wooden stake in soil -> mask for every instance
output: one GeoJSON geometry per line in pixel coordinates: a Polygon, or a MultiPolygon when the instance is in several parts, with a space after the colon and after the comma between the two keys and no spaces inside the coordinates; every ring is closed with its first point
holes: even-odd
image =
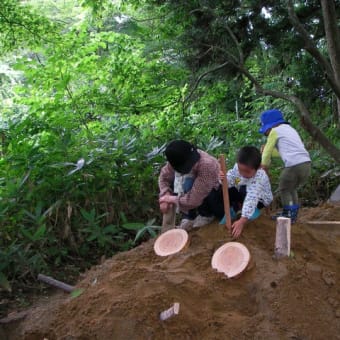
{"type": "Polygon", "coordinates": [[[226,169],[226,165],[225,158],[223,154],[221,154],[219,158],[221,170],[223,174],[222,185],[223,192],[224,210],[226,218],[226,226],[230,231],[231,229],[231,224],[230,207],[229,196],[228,187],[228,183],[226,175],[227,170],[226,169]]]}
{"type": "Polygon", "coordinates": [[[175,227],[176,213],[176,205],[174,204],[172,204],[169,208],[167,212],[163,214],[162,226],[161,231],[163,233],[175,227]]]}
{"type": "Polygon", "coordinates": [[[278,217],[277,219],[276,230],[275,251],[275,257],[278,258],[284,257],[290,255],[291,235],[291,220],[290,218],[282,217],[278,217]]]}
{"type": "Polygon", "coordinates": [[[8,316],[1,319],[0,320],[0,324],[6,324],[20,320],[24,319],[27,316],[28,312],[29,311],[21,311],[23,312],[13,313],[9,314],[8,316]]]}
{"type": "Polygon", "coordinates": [[[168,319],[175,315],[177,315],[179,312],[180,307],[180,303],[178,303],[176,302],[175,304],[168,309],[160,313],[160,320],[162,320],[163,321],[168,319]]]}
{"type": "Polygon", "coordinates": [[[308,221],[305,223],[312,225],[320,225],[324,224],[325,225],[340,225],[340,221],[333,221],[322,220],[318,221],[308,221]]]}
{"type": "Polygon", "coordinates": [[[57,288],[59,288],[67,292],[71,292],[75,290],[76,288],[63,282],[57,280],[51,277],[43,275],[44,274],[39,274],[38,276],[38,280],[48,284],[57,288]]]}

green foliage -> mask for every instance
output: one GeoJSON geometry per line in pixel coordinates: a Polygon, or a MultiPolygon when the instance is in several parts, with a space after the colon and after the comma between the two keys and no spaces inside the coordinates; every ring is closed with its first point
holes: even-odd
{"type": "Polygon", "coordinates": [[[76,289],[70,293],[70,295],[72,298],[76,298],[80,296],[84,291],[84,289],[78,288],[80,289],[76,289]]]}
{"type": "Polygon", "coordinates": [[[155,226],[154,224],[156,219],[154,218],[150,220],[145,223],[147,224],[132,222],[126,222],[122,224],[122,228],[131,231],[135,231],[136,235],[134,240],[134,244],[141,241],[141,240],[145,239],[145,236],[148,235],[152,237],[156,237],[157,233],[157,231],[160,231],[161,227],[159,226],[155,226]]]}
{"type": "Polygon", "coordinates": [[[149,234],[152,238],[156,237],[157,233],[161,228],[160,226],[155,226],[147,225],[140,229],[139,229],[134,240],[134,243],[136,243],[142,239],[144,237],[145,239],[145,234],[149,234]]]}
{"type": "Polygon", "coordinates": [[[0,287],[1,287],[6,290],[6,291],[11,292],[11,286],[6,276],[0,271],[0,287]]]}
{"type": "Polygon", "coordinates": [[[20,47],[36,46],[39,44],[47,42],[56,30],[56,25],[51,22],[34,10],[28,5],[23,3],[23,1],[13,0],[2,0],[0,6],[0,49],[1,53],[7,52],[20,47]]]}
{"type": "MultiPolygon", "coordinates": [[[[226,154],[229,168],[234,164],[237,150],[244,145],[262,145],[265,139],[258,133],[260,111],[274,106],[283,110],[290,121],[301,132],[312,155],[314,167],[311,185],[304,187],[304,200],[312,205],[321,199],[319,188],[328,192],[337,184],[337,171],[331,161],[307,135],[303,134],[293,108],[282,101],[257,96],[250,82],[238,76],[232,67],[207,74],[191,94],[195,78],[215,64],[224,61],[224,48],[233,53],[237,52],[234,43],[226,35],[223,18],[245,38],[242,43],[247,50],[246,67],[263,82],[267,90],[287,91],[285,79],[289,76],[301,79],[297,93],[305,98],[314,90],[310,100],[316,120],[334,144],[339,143],[336,122],[329,107],[330,97],[317,69],[310,58],[304,54],[280,55],[283,47],[274,51],[268,46],[280,43],[275,38],[279,26],[285,27],[287,20],[281,15],[282,4],[273,7],[272,23],[256,16],[267,2],[262,2],[253,14],[246,7],[255,5],[255,1],[247,1],[245,5],[219,5],[214,8],[208,3],[201,8],[198,2],[175,3],[171,2],[122,1],[118,4],[107,1],[33,1],[20,2],[5,0],[0,6],[1,45],[5,51],[16,50],[3,59],[0,70],[0,285],[9,292],[14,282],[24,283],[33,280],[38,272],[57,270],[74,261],[84,267],[96,262],[102,255],[109,256],[118,251],[124,251],[156,235],[159,230],[158,191],[157,178],[164,161],[163,152],[167,141],[176,138],[190,140],[213,155],[226,154]],[[259,31],[244,29],[246,21],[260,26],[259,31]],[[320,177],[329,168],[332,172],[320,177]]],[[[285,30],[285,45],[296,51],[294,38],[285,30]]],[[[280,168],[278,163],[271,180],[275,189],[280,168]]]]}
{"type": "MultiPolygon", "coordinates": [[[[1,262],[0,269],[2,286],[9,291],[11,290],[9,282],[15,278],[21,282],[34,279],[36,273],[47,269],[47,263],[46,261],[47,255],[40,250],[33,247],[30,240],[28,244],[24,240],[18,239],[10,243],[2,241],[0,253],[0,258],[1,262]]],[[[15,285],[19,285],[17,281],[15,285]]]]}

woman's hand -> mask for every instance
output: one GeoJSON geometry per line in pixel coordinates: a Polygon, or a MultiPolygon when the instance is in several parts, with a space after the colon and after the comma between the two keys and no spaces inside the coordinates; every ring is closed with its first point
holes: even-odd
{"type": "Polygon", "coordinates": [[[163,202],[164,203],[160,203],[160,210],[162,214],[164,214],[168,212],[170,205],[170,204],[163,202]]]}
{"type": "Polygon", "coordinates": [[[177,203],[177,200],[178,196],[174,196],[168,192],[166,194],[159,198],[160,211],[164,214],[168,212],[169,209],[172,205],[177,203]]]}
{"type": "Polygon", "coordinates": [[[176,196],[167,194],[163,196],[159,199],[159,202],[160,204],[165,203],[172,204],[176,204],[178,199],[178,196],[176,196]]]}

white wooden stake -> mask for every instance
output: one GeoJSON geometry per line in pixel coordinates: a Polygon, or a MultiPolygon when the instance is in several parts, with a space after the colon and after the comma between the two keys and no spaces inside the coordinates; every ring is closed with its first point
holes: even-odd
{"type": "Polygon", "coordinates": [[[160,320],[164,321],[179,313],[180,305],[179,303],[173,303],[175,304],[168,309],[160,313],[160,320]]]}
{"type": "Polygon", "coordinates": [[[308,224],[315,225],[321,225],[319,224],[328,225],[340,225],[340,221],[333,221],[321,220],[319,221],[309,221],[305,222],[308,224]]]}
{"type": "Polygon", "coordinates": [[[284,257],[290,255],[291,237],[291,220],[290,218],[282,217],[278,217],[277,219],[276,230],[275,251],[275,257],[278,258],[284,257]]]}

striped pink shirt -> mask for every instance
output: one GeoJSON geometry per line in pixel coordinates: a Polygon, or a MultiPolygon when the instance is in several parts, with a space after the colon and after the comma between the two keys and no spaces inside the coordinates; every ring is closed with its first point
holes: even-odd
{"type": "MultiPolygon", "coordinates": [[[[212,189],[216,189],[220,186],[219,175],[220,167],[217,159],[211,156],[207,153],[201,150],[198,150],[200,157],[199,161],[195,164],[190,173],[195,179],[191,190],[187,193],[179,197],[179,209],[183,212],[199,207],[202,203],[204,199],[208,196],[212,189]]],[[[175,172],[169,162],[161,169],[159,180],[160,197],[164,196],[167,193],[173,193],[172,187],[173,187],[175,176],[175,172]]]]}

